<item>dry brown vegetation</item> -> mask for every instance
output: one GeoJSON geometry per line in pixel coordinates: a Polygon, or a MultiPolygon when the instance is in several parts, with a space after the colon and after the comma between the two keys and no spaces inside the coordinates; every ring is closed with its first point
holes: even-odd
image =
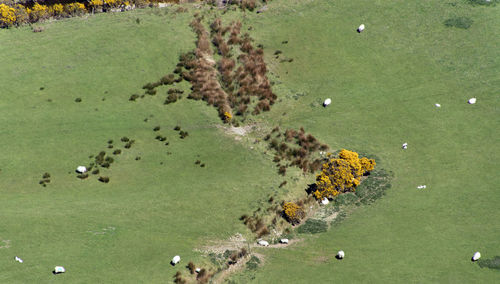
{"type": "MultiPolygon", "coordinates": [[[[160,86],[174,84],[184,80],[190,82],[192,91],[188,98],[198,100],[202,100],[217,108],[220,118],[226,122],[237,125],[239,121],[243,121],[249,113],[256,115],[264,111],[269,111],[278,97],[272,92],[270,82],[267,76],[267,68],[264,61],[262,48],[254,48],[252,38],[246,33],[241,35],[241,22],[237,21],[224,26],[219,18],[215,19],[209,26],[210,32],[206,30],[201,17],[196,14],[194,19],[190,24],[197,37],[195,50],[180,55],[178,64],[172,74],[166,75],[157,82],[149,83],[143,86],[146,95],[156,95],[156,88],[160,86]],[[217,63],[213,57],[220,54],[220,59],[217,63]]],[[[169,91],[165,104],[175,103],[181,97],[179,92],[169,91]]],[[[129,100],[134,101],[141,96],[134,93],[129,100]]]]}
{"type": "Polygon", "coordinates": [[[269,141],[269,147],[276,152],[273,160],[277,165],[279,174],[286,175],[286,167],[293,166],[298,167],[304,171],[313,173],[321,169],[322,165],[327,159],[318,152],[326,151],[330,148],[325,144],[320,143],[315,137],[305,132],[302,127],[298,130],[288,129],[283,132],[280,131],[279,127],[275,127],[269,134],[264,137],[264,141],[269,141]]]}

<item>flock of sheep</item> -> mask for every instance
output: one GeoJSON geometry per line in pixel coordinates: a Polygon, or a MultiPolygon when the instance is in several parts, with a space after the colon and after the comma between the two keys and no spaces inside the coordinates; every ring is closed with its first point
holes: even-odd
{"type": "MultiPolygon", "coordinates": [[[[53,273],[56,274],[64,273],[67,270],[62,266],[55,266],[53,273]]],[[[179,255],[175,255],[170,263],[174,266],[179,263],[181,259],[179,255]]],[[[345,252],[342,250],[340,250],[335,257],[340,260],[345,258],[345,252]]],[[[79,173],[83,173],[87,172],[86,166],[78,166],[76,170],[79,173]]],[[[475,252],[470,260],[477,261],[481,256],[480,252],[475,252]]],[[[326,107],[330,105],[332,101],[329,97],[323,101],[323,106],[326,107]]],[[[268,247],[269,243],[264,240],[259,240],[257,243],[261,246],[268,247]]],[[[357,28],[357,32],[360,33],[364,31],[366,25],[362,24],[357,28]]],[[[475,104],[477,100],[476,98],[472,98],[468,100],[468,104],[475,104]]],[[[285,244],[289,243],[289,239],[283,238],[285,239],[280,239],[280,243],[285,244]]],[[[23,263],[24,261],[16,255],[15,260],[16,262],[23,263]]],[[[402,146],[403,149],[407,149],[409,144],[405,142],[402,146]]],[[[425,189],[427,185],[420,185],[416,188],[425,189]]],[[[329,204],[328,199],[322,201],[323,205],[329,204]]],[[[435,107],[440,107],[442,106],[436,102],[435,107]]],[[[196,268],[196,272],[200,272],[200,268],[196,268]]]]}
{"type": "MultiPolygon", "coordinates": [[[[329,106],[332,102],[331,98],[326,98],[323,103],[323,107],[325,107],[329,106]]],[[[472,258],[472,261],[477,261],[481,256],[480,252],[475,252],[472,258]]],[[[345,255],[344,250],[343,252],[342,250],[337,253],[336,258],[339,259],[343,259],[345,255]]],[[[364,31],[365,30],[365,26],[366,25],[362,24],[357,28],[357,32],[360,33],[364,31]]],[[[477,100],[476,98],[471,98],[468,100],[468,104],[475,104],[477,100]]],[[[407,148],[408,150],[408,143],[406,142],[402,144],[402,149],[406,150],[407,148]]],[[[425,189],[427,185],[420,185],[416,187],[419,189],[425,189]]],[[[321,202],[324,205],[329,204],[328,199],[324,198],[326,199],[321,202]]],[[[438,103],[434,105],[439,108],[442,106],[438,103]]],[[[268,243],[267,242],[263,241],[260,241],[259,244],[262,242],[268,243]]]]}

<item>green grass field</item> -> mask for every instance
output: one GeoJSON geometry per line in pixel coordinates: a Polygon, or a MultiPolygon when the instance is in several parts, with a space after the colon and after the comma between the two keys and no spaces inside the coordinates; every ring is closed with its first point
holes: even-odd
{"type": "MultiPolygon", "coordinates": [[[[130,94],[141,92],[142,86],[172,71],[180,53],[193,49],[195,37],[188,26],[192,13],[173,13],[163,9],[147,9],[115,14],[103,14],[40,24],[46,31],[34,34],[28,27],[0,31],[0,87],[0,120],[2,124],[0,170],[0,248],[0,278],[0,283],[162,283],[170,281],[177,270],[167,263],[178,253],[184,262],[209,263],[205,257],[194,250],[213,240],[225,239],[237,232],[249,233],[237,218],[259,207],[262,201],[275,192],[288,197],[304,193],[300,185],[312,182],[312,176],[280,191],[277,187],[281,181],[271,157],[221,131],[216,109],[200,101],[183,100],[164,106],[166,87],[157,95],[129,103],[130,94]],[[111,183],[101,184],[94,175],[85,180],[76,179],[75,168],[103,150],[109,153],[118,148],[123,150],[106,173],[111,183]],[[131,149],[123,149],[122,135],[137,140],[131,149]],[[45,188],[37,183],[45,172],[51,173],[51,181],[45,188]],[[55,265],[65,265],[67,273],[55,276],[50,273],[55,265]],[[182,140],[173,129],[177,124],[190,134],[182,140]],[[169,146],[154,139],[160,133],[168,138],[169,146]],[[105,148],[109,139],[114,140],[114,149],[105,148]],[[197,159],[206,164],[205,169],[193,164],[197,159]],[[22,266],[13,260],[16,255],[24,259],[22,266]]],[[[483,269],[469,260],[476,250],[486,259],[500,254],[500,214],[499,171],[500,81],[500,6],[474,6],[465,1],[321,1],[273,0],[264,14],[229,12],[222,16],[227,20],[239,17],[257,43],[262,43],[279,102],[269,112],[252,119],[261,127],[303,127],[335,150],[343,148],[371,153],[381,158],[378,166],[392,171],[396,175],[386,196],[371,205],[358,208],[340,224],[327,232],[311,236],[287,249],[256,249],[265,256],[264,264],[256,270],[239,272],[229,280],[238,283],[320,283],[343,282],[492,283],[500,277],[499,271],[483,269]],[[445,26],[444,21],[460,17],[473,20],[469,29],[445,26]],[[294,62],[280,63],[272,54],[278,49],[294,62]],[[343,262],[333,258],[340,248],[347,253],[343,262]],[[327,96],[334,101],[329,108],[319,107],[327,96]],[[367,29],[359,35],[354,29],[363,22],[367,29]],[[466,104],[471,96],[479,99],[475,105],[466,104]],[[401,150],[401,143],[408,142],[408,151],[401,150]],[[426,190],[415,189],[420,184],[427,184],[426,190]]]]}

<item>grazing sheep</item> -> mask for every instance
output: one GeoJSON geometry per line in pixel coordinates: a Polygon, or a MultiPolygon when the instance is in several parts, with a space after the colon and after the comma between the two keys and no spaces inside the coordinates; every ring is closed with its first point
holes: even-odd
{"type": "Polygon", "coordinates": [[[358,27],[357,32],[360,33],[365,29],[365,25],[363,24],[362,24],[358,27]]]}
{"type": "Polygon", "coordinates": [[[289,240],[285,238],[284,239],[280,239],[280,243],[284,244],[288,244],[289,242],[289,240]]]}
{"type": "Polygon", "coordinates": [[[324,206],[325,205],[329,204],[329,202],[328,198],[325,197],[321,202],[324,206]]]}
{"type": "Polygon", "coordinates": [[[202,270],[200,268],[196,268],[195,271],[197,273],[198,273],[202,270]]]}
{"type": "Polygon", "coordinates": [[[87,170],[85,166],[78,166],[76,170],[77,172],[82,174],[86,172],[87,172],[87,170]]]}
{"type": "Polygon", "coordinates": [[[426,185],[420,185],[416,187],[419,189],[425,189],[426,187],[426,185]]]}
{"type": "Polygon", "coordinates": [[[328,98],[323,102],[323,106],[325,107],[331,104],[331,100],[332,99],[328,98]]]}
{"type": "Polygon", "coordinates": [[[269,243],[267,241],[263,240],[259,240],[258,243],[259,245],[267,247],[268,245],[269,247],[269,243]]]}
{"type": "Polygon", "coordinates": [[[437,103],[434,105],[437,107],[441,107],[441,105],[437,103]]]}
{"type": "Polygon", "coordinates": [[[171,265],[175,266],[178,262],[179,263],[181,258],[179,258],[181,257],[177,255],[175,256],[174,256],[171,262],[171,265]]]}
{"type": "Polygon", "coordinates": [[[64,273],[65,272],[65,268],[61,266],[56,266],[54,269],[54,274],[64,273]]]}
{"type": "Polygon", "coordinates": [[[15,261],[20,262],[18,263],[23,263],[23,260],[20,258],[16,256],[15,257],[15,261]]]}
{"type": "Polygon", "coordinates": [[[468,100],[468,103],[471,104],[475,104],[477,99],[476,98],[472,98],[468,100]]]}
{"type": "Polygon", "coordinates": [[[403,149],[407,149],[408,145],[408,143],[403,143],[402,148],[403,149]]]}
{"type": "Polygon", "coordinates": [[[337,259],[342,259],[346,256],[345,255],[344,251],[340,250],[337,254],[337,256],[336,254],[337,259]]]}
{"type": "Polygon", "coordinates": [[[480,252],[475,252],[472,258],[472,261],[477,261],[481,256],[480,252]]]}

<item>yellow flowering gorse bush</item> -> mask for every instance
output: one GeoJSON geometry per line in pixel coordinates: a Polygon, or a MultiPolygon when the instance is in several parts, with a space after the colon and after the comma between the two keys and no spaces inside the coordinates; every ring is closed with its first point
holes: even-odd
{"type": "Polygon", "coordinates": [[[8,6],[4,4],[0,4],[0,27],[9,27],[13,25],[16,21],[16,16],[15,9],[8,6]]]}
{"type": "Polygon", "coordinates": [[[282,205],[283,210],[283,213],[285,217],[289,222],[293,224],[297,224],[301,222],[299,221],[306,216],[305,215],[303,208],[295,203],[291,202],[287,202],[282,205]]]}
{"type": "Polygon", "coordinates": [[[362,176],[367,172],[373,170],[376,164],[373,159],[361,158],[360,160],[358,153],[344,149],[339,153],[338,158],[333,158],[323,165],[321,173],[317,175],[316,182],[316,189],[313,193],[316,199],[320,200],[324,198],[332,198],[344,192],[354,191],[356,186],[360,184],[362,176]]]}

